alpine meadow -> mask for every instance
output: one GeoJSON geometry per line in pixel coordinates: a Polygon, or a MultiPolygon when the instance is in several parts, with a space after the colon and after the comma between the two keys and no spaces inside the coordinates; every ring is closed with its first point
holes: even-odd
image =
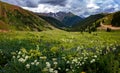
{"type": "Polygon", "coordinates": [[[87,0],[91,2],[88,3],[87,1],[83,0],[77,0],[74,2],[70,0],[64,0],[66,1],[58,0],[35,0],[37,1],[31,0],[23,0],[19,1],[15,0],[1,0],[0,3],[0,73],[120,73],[120,6],[119,2],[117,5],[117,0],[107,0],[105,1],[101,0],[97,2],[94,0],[87,0]],[[106,9],[101,7],[103,6],[101,5],[106,5],[106,9]],[[107,3],[109,6],[110,4],[114,6],[111,6],[107,7],[107,3]],[[36,10],[34,9],[38,9],[38,11],[36,10]],[[82,3],[83,1],[84,5],[82,3]],[[83,10],[78,10],[81,9],[83,10]]]}

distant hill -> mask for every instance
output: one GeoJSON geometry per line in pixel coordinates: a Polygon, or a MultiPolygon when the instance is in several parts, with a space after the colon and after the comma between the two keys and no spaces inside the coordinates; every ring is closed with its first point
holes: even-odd
{"type": "Polygon", "coordinates": [[[103,23],[105,25],[110,25],[118,27],[120,27],[120,11],[116,12],[110,14],[99,20],[98,21],[103,23]]]}
{"type": "Polygon", "coordinates": [[[33,13],[29,11],[23,9],[17,6],[9,4],[2,2],[0,2],[0,30],[24,30],[22,31],[26,30],[35,31],[40,31],[45,30],[54,29],[54,27],[43,19],[39,17],[33,13]]]}
{"type": "Polygon", "coordinates": [[[40,15],[49,16],[47,17],[52,17],[60,21],[68,27],[73,25],[74,24],[79,23],[77,22],[84,19],[70,12],[66,13],[68,12],[59,12],[55,13],[49,12],[51,13],[39,13],[40,15]]]}
{"type": "Polygon", "coordinates": [[[120,11],[117,12],[113,14],[113,18],[111,22],[112,25],[115,26],[119,26],[120,28],[120,11]]]}
{"type": "Polygon", "coordinates": [[[100,27],[104,29],[110,28],[114,30],[115,28],[115,30],[120,29],[120,11],[112,13],[107,14],[109,13],[104,13],[93,15],[92,15],[88,17],[76,24],[74,24],[74,25],[71,29],[75,31],[84,30],[85,31],[90,30],[94,31],[99,27],[100,27]]]}
{"type": "Polygon", "coordinates": [[[69,27],[73,26],[73,25],[78,23],[78,22],[83,20],[84,19],[76,15],[72,14],[71,15],[65,16],[63,20],[61,21],[69,27]]]}
{"type": "Polygon", "coordinates": [[[74,26],[72,27],[72,30],[74,30],[74,31],[84,30],[84,31],[88,29],[91,29],[92,27],[97,27],[100,26],[100,22],[97,22],[97,20],[98,20],[106,16],[106,15],[108,15],[108,14],[101,13],[101,14],[92,15],[84,19],[82,21],[79,21],[79,23],[76,24],[74,24],[74,26]],[[93,26],[91,27],[91,26],[93,26]]]}

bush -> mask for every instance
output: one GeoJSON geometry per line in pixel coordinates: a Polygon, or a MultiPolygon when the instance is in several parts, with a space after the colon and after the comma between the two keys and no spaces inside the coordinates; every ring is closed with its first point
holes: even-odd
{"type": "Polygon", "coordinates": [[[107,32],[111,32],[111,28],[107,28],[106,32],[107,30],[107,32]]]}

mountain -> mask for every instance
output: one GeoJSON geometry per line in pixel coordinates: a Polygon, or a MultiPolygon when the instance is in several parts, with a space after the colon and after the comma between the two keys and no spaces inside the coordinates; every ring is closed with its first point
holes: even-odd
{"type": "Polygon", "coordinates": [[[45,16],[52,17],[60,21],[64,24],[69,27],[70,26],[71,26],[76,23],[79,23],[77,22],[84,19],[70,12],[66,13],[68,12],[59,12],[55,13],[49,12],[51,13],[39,13],[39,15],[44,15],[45,16]]]}
{"type": "Polygon", "coordinates": [[[84,30],[85,31],[87,29],[93,28],[90,26],[96,27],[100,26],[100,24],[99,26],[100,22],[95,22],[98,20],[106,16],[107,15],[109,14],[100,13],[102,14],[100,14],[92,15],[86,18],[79,22],[80,23],[74,24],[74,27],[73,25],[72,30],[76,31],[80,30],[84,30]]]}
{"type": "Polygon", "coordinates": [[[120,27],[120,11],[116,12],[115,12],[108,15],[103,18],[98,20],[98,21],[103,23],[105,25],[110,25],[118,27],[120,27]]]}
{"type": "Polygon", "coordinates": [[[24,30],[22,31],[26,30],[35,31],[40,31],[45,30],[54,29],[54,27],[46,21],[43,19],[39,17],[35,14],[29,11],[23,9],[17,6],[9,4],[2,2],[0,2],[0,30],[24,30]]]}
{"type": "Polygon", "coordinates": [[[86,31],[90,30],[94,31],[99,27],[103,29],[105,29],[109,28],[113,30],[117,30],[120,29],[120,11],[112,13],[107,14],[109,13],[104,13],[93,15],[90,16],[81,21],[77,24],[74,24],[73,28],[72,26],[72,30],[77,31],[79,30],[84,31],[82,30],[86,31]]]}
{"type": "Polygon", "coordinates": [[[76,15],[72,14],[71,15],[65,16],[63,20],[61,21],[68,26],[71,26],[69,27],[73,26],[73,25],[78,23],[78,22],[83,20],[84,19],[76,15]]]}
{"type": "Polygon", "coordinates": [[[63,12],[59,12],[55,13],[49,12],[51,13],[38,13],[45,16],[47,16],[52,17],[57,19],[57,20],[61,21],[65,18],[64,17],[71,15],[70,11],[69,13],[63,12]]]}
{"type": "Polygon", "coordinates": [[[66,26],[67,25],[63,25],[65,24],[60,21],[52,17],[41,15],[38,14],[39,17],[42,18],[51,24],[55,27],[60,29],[64,29],[66,26]]]}

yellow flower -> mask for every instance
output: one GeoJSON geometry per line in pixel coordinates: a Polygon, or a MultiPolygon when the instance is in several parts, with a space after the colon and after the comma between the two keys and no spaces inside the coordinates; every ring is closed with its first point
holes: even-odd
{"type": "Polygon", "coordinates": [[[83,71],[83,72],[80,73],[87,73],[83,71]]]}
{"type": "Polygon", "coordinates": [[[23,49],[22,47],[21,52],[26,53],[27,53],[26,49],[24,47],[23,49]]]}

